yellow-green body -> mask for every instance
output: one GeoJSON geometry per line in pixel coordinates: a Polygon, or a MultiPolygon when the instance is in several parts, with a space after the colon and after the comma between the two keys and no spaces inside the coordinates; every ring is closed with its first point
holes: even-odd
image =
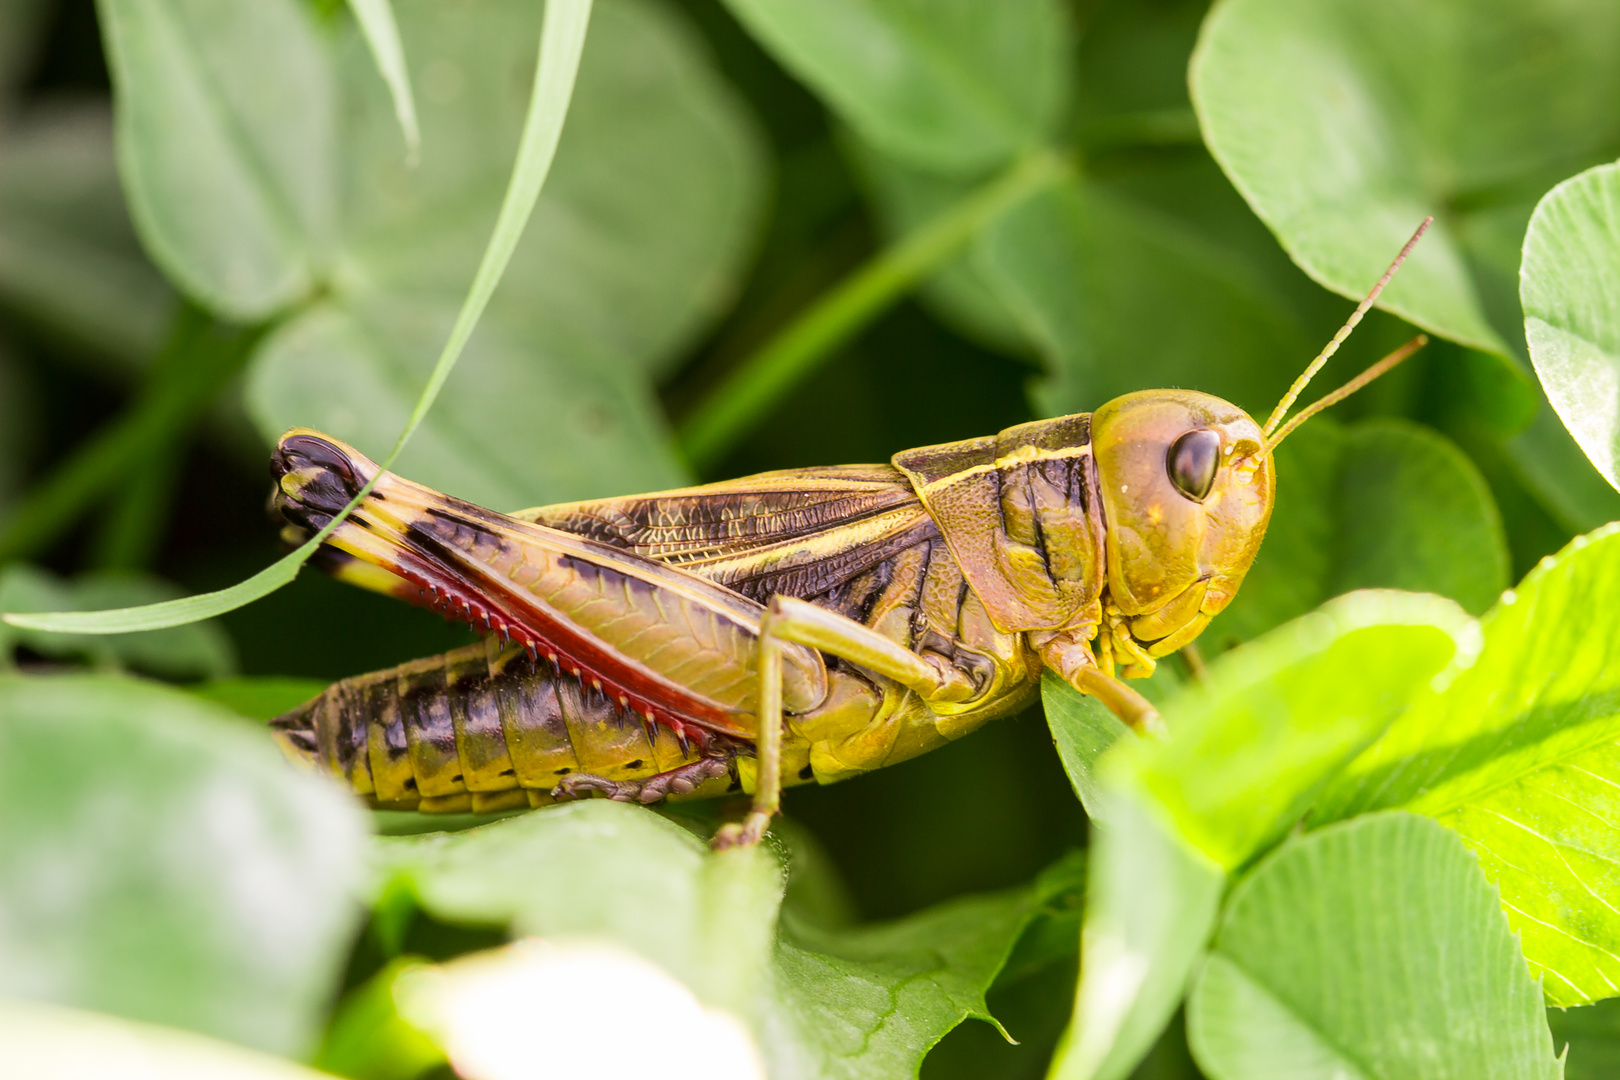
{"type": "MultiPolygon", "coordinates": [[[[1242,410],[1204,394],[1167,390],[1127,396],[1090,413],[1025,424],[986,438],[901,452],[890,465],[793,470],[670,492],[496,514],[387,475],[331,537],[340,576],[443,609],[493,630],[486,643],[339,683],[275,724],[288,751],[336,773],[379,805],[437,811],[498,809],[547,803],[563,779],[585,773],[624,786],[712,760],[724,763],[658,794],[700,796],[756,788],[761,621],[779,620],[783,699],[779,774],[783,784],[834,781],[914,757],[1030,703],[1046,666],[1120,711],[1141,700],[1113,679],[1149,674],[1155,659],[1190,641],[1233,596],[1262,539],[1273,497],[1271,457],[1258,427],[1242,410]],[[1166,454],[1190,430],[1221,453],[1199,499],[1179,488],[1166,454]]],[[[291,432],[278,453],[278,506],[304,528],[320,527],[376,469],[355,451],[315,433],[291,432]]]]}

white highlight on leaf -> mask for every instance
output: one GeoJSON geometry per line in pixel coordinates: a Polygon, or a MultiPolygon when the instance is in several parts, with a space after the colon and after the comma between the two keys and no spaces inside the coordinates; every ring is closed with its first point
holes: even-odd
{"type": "Polygon", "coordinates": [[[531,937],[508,946],[405,975],[395,992],[400,1014],[435,1038],[460,1076],[470,1080],[518,1080],[591,1075],[606,1067],[626,1075],[655,1075],[664,1080],[765,1080],[764,1066],[750,1034],[734,1015],[704,1006],[691,991],[660,968],[621,947],[594,943],[558,943],[531,937]]]}

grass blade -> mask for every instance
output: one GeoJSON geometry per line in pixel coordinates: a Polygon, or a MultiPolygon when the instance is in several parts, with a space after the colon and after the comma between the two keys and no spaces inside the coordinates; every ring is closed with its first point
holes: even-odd
{"type": "Polygon", "coordinates": [[[390,0],[349,0],[349,7],[360,28],[380,74],[388,88],[407,148],[407,159],[413,166],[419,157],[421,139],[419,125],[409,80],[405,56],[390,0]]]}
{"type": "MultiPolygon", "coordinates": [[[[501,278],[526,225],[552,162],[569,104],[590,17],[591,0],[547,0],[535,82],[512,176],[490,241],[449,338],[405,426],[378,473],[389,468],[434,403],[501,278]]],[[[291,582],[319,544],[371,490],[374,477],[331,522],[302,547],[248,579],[223,590],[142,607],[98,612],[6,613],[3,620],[12,625],[39,630],[88,634],[125,633],[181,625],[220,615],[258,599],[291,582]]]]}

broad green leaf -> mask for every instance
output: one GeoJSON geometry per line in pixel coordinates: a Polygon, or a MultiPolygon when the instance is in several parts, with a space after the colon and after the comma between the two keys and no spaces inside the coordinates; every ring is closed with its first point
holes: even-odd
{"type": "MultiPolygon", "coordinates": [[[[86,658],[102,665],[125,666],[172,679],[220,678],[235,670],[235,649],[221,626],[210,622],[203,622],[114,638],[57,634],[0,626],[0,664],[8,662],[19,645],[51,659],[86,658]]],[[[66,581],[45,570],[26,564],[13,564],[0,571],[0,612],[26,612],[91,610],[117,606],[160,602],[179,595],[177,587],[147,574],[111,571],[91,572],[66,581]]]]}
{"type": "Polygon", "coordinates": [[[979,265],[1046,359],[1050,376],[1034,392],[1037,410],[1046,415],[1092,410],[1115,396],[1151,386],[1180,386],[1212,392],[1254,412],[1268,409],[1293,376],[1289,372],[1314,349],[1260,287],[1248,281],[1214,250],[1091,185],[1075,184],[1036,195],[1002,217],[980,242],[979,265]]]}
{"type": "Polygon", "coordinates": [[[1220,867],[1178,837],[1159,809],[1137,789],[1117,785],[1104,788],[1089,861],[1090,873],[1081,943],[1081,976],[1071,1023],[1055,1055],[1049,1076],[1054,1080],[1123,1080],[1149,1050],[1183,999],[1187,981],[1213,927],[1226,878],[1220,867]]]}
{"type": "Polygon", "coordinates": [[[1497,887],[1533,970],[1542,976],[1550,1003],[1568,1005],[1613,995],[1620,980],[1620,916],[1607,899],[1620,885],[1620,832],[1615,829],[1614,785],[1620,777],[1620,667],[1613,659],[1620,605],[1620,530],[1611,527],[1582,538],[1540,566],[1483,619],[1484,647],[1479,660],[1442,691],[1426,694],[1334,782],[1313,813],[1319,823],[1383,808],[1404,808],[1435,817],[1464,837],[1497,887]]]}
{"type": "Polygon", "coordinates": [[[1048,724],[1061,760],[1077,796],[1094,822],[1107,808],[1096,766],[1102,756],[1120,740],[1132,734],[1130,729],[1095,698],[1077,692],[1053,672],[1047,669],[1042,676],[1042,700],[1048,724]]]}
{"type": "MultiPolygon", "coordinates": [[[[517,156],[495,226],[451,332],[422,390],[383,464],[391,466],[427,412],[455,364],[514,249],[549,167],[567,108],[591,0],[558,0],[545,20],[531,97],[517,156]]],[[[219,591],[141,607],[85,613],[49,613],[31,616],[8,614],[4,618],[10,625],[57,632],[112,634],[177,626],[227,612],[266,595],[293,581],[302,565],[346,515],[348,507],[301,547],[246,580],[219,591]]],[[[370,482],[351,500],[351,507],[369,492],[370,482]]]]}
{"type": "Polygon", "coordinates": [[[684,981],[703,999],[754,1022],[774,1076],[913,1076],[925,1050],[968,1016],[987,1016],[982,998],[1027,924],[1058,891],[1072,887],[1072,874],[1046,880],[1036,889],[963,900],[895,923],[845,929],[818,925],[790,908],[778,937],[775,924],[783,886],[779,862],[769,847],[715,854],[690,832],[640,808],[601,800],[562,806],[461,833],[379,839],[376,880],[410,890],[424,910],[445,922],[508,926],[514,935],[607,940],[632,949],[684,981]]]}
{"type": "Polygon", "coordinates": [[[336,215],[337,102],[331,65],[312,10],[297,0],[261,0],[223,8],[203,0],[101,0],[98,9],[116,93],[116,118],[121,170],[131,211],[149,253],[179,287],[214,312],[242,320],[259,320],[312,292],[330,257],[336,215]]]}
{"type": "Polygon", "coordinates": [[[1479,651],[1478,626],[1453,603],[1434,596],[1369,590],[1346,595],[1216,660],[1203,681],[1190,685],[1160,708],[1172,736],[1164,740],[1136,740],[1119,748],[1103,766],[1105,780],[1117,768],[1116,780],[1150,795],[1184,840],[1226,871],[1234,871],[1294,827],[1338,769],[1374,741],[1449,664],[1465,668],[1479,651]]]}
{"type": "Polygon", "coordinates": [[[12,676],[0,676],[0,915],[0,994],[84,1007],[192,1030],[287,1055],[308,1052],[342,973],[359,912],[355,897],[362,856],[362,815],[333,786],[290,768],[263,733],[247,731],[231,713],[155,684],[107,676],[12,676]]]}
{"type": "Polygon", "coordinates": [[[845,930],[823,930],[786,917],[774,954],[774,992],[767,1007],[765,1051],[773,1080],[824,1080],[915,1076],[925,1053],[966,1018],[993,1021],[983,997],[1038,908],[1028,890],[959,899],[894,922],[845,930]]]}
{"type": "Polygon", "coordinates": [[[783,880],[775,855],[764,847],[714,854],[687,831],[641,808],[595,799],[527,815],[462,833],[378,838],[378,873],[412,888],[424,910],[444,921],[510,926],[514,936],[589,936],[614,940],[642,954],[691,986],[702,998],[746,1016],[763,980],[783,880]]]}
{"type": "Polygon", "coordinates": [[[1531,358],[1555,410],[1596,467],[1613,485],[1620,486],[1620,326],[1620,165],[1606,165],[1589,170],[1555,187],[1539,202],[1525,238],[1520,291],[1531,358]]]}
{"type": "Polygon", "coordinates": [[[1434,823],[1407,814],[1379,814],[1290,840],[1233,889],[1208,958],[1193,988],[1188,1007],[1188,1038],[1200,1066],[1214,1080],[1250,1080],[1261,1076],[1308,1080],[1475,1080],[1561,1077],[1538,992],[1496,904],[1496,895],[1463,845],[1434,823]]]}
{"type": "Polygon", "coordinates": [[[1318,282],[1348,297],[1364,294],[1426,213],[1438,221],[1379,303],[1414,323],[1452,340],[1506,355],[1502,332],[1516,333],[1517,318],[1506,312],[1491,321],[1490,274],[1512,274],[1529,202],[1575,168],[1611,157],[1620,131],[1620,72],[1610,60],[1620,37],[1620,10],[1602,0],[1575,0],[1555,5],[1525,5],[1506,0],[1427,0],[1369,5],[1349,0],[1302,4],[1281,0],[1223,0],[1207,18],[1190,71],[1192,94],[1207,144],[1236,186],[1300,266],[1318,282]]]}
{"type": "Polygon", "coordinates": [[[56,103],[9,119],[0,135],[0,302],[19,318],[96,359],[111,360],[122,370],[142,366],[158,353],[174,319],[174,293],[139,248],[119,184],[114,158],[111,120],[104,105],[56,103]]]}
{"type": "Polygon", "coordinates": [[[727,0],[727,7],[778,60],[824,98],[833,109],[875,147],[913,165],[941,172],[969,172],[998,164],[1043,141],[1059,118],[1070,84],[1070,30],[1064,8],[1052,0],[1003,0],[994,4],[967,2],[929,3],[916,0],[727,0]]]}
{"type": "Polygon", "coordinates": [[[1556,1048],[1562,1054],[1567,1044],[1565,1080],[1606,1080],[1620,1073],[1620,1000],[1610,1000],[1593,1006],[1568,1009],[1548,1009],[1547,1016],[1556,1048]]]}
{"type": "Polygon", "coordinates": [[[184,1031],[124,1019],[99,1013],[17,1001],[0,1002],[0,1074],[34,1080],[146,1080],[160,1076],[168,1080],[329,1080],[328,1074],[315,1072],[283,1059],[184,1031]]]}
{"type": "MultiPolygon", "coordinates": [[[[732,296],[761,200],[757,142],[738,104],[708,66],[686,27],[657,5],[621,1],[597,4],[558,157],[528,229],[463,364],[397,469],[425,484],[501,509],[681,483],[647,375],[663,369],[732,296]]],[[[395,5],[405,49],[422,75],[421,115],[427,154],[415,170],[402,163],[394,115],[361,42],[351,36],[341,49],[344,94],[356,116],[347,149],[345,270],[335,278],[332,302],[308,310],[268,340],[249,373],[248,405],[266,439],[297,423],[328,430],[375,455],[390,445],[453,317],[460,290],[478,262],[485,215],[492,216],[526,101],[515,89],[531,68],[539,12],[518,0],[452,9],[418,0],[395,5]]]]}
{"type": "Polygon", "coordinates": [[[1474,614],[1482,614],[1509,584],[1509,554],[1501,516],[1479,470],[1451,442],[1432,430],[1404,420],[1374,419],[1343,427],[1319,417],[1286,440],[1276,454],[1278,476],[1276,506],[1261,552],[1232,605],[1213,624],[1204,637],[1218,646],[1242,641],[1309,610],[1333,596],[1359,588],[1393,588],[1446,595],[1474,614]]]}

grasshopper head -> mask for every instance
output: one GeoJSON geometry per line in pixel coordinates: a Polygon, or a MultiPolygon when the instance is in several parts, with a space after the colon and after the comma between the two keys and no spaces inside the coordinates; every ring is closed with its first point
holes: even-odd
{"type": "Polygon", "coordinates": [[[1274,476],[1272,457],[1259,424],[1240,408],[1210,395],[1186,390],[1157,390],[1129,394],[1106,403],[1093,414],[1092,437],[1107,528],[1106,549],[1108,591],[1115,608],[1129,620],[1131,636],[1154,656],[1166,655],[1192,639],[1232,599],[1259,550],[1273,506],[1274,476]]]}

